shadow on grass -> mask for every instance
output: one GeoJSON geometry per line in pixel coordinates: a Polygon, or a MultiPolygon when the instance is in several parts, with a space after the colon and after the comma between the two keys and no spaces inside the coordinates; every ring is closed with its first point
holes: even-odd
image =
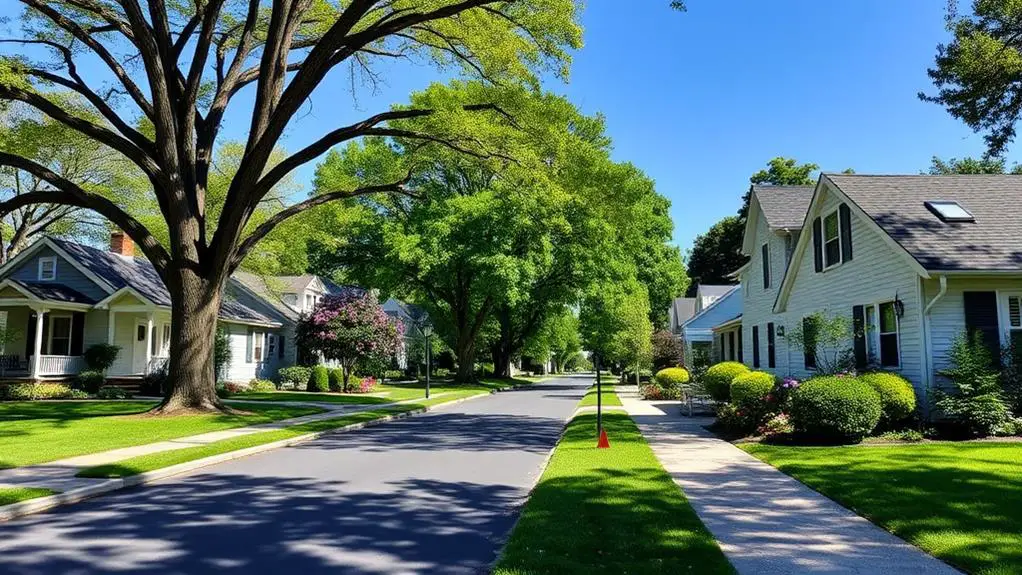
{"type": "Polygon", "coordinates": [[[668,573],[734,573],[732,568],[677,486],[662,468],[628,416],[620,413],[604,414],[604,424],[611,441],[611,449],[596,450],[596,416],[591,414],[576,417],[567,428],[547,469],[532,495],[495,571],[499,575],[523,574],[668,573]]]}
{"type": "Polygon", "coordinates": [[[989,443],[985,444],[944,444],[827,448],[785,447],[765,445],[743,445],[744,449],[766,461],[818,491],[953,565],[974,573],[1022,573],[1022,443],[989,443]]]}

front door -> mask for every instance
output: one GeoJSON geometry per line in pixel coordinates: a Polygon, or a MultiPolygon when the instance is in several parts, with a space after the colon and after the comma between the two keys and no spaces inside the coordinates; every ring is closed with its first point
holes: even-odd
{"type": "Polygon", "coordinates": [[[146,335],[147,327],[147,322],[143,321],[136,321],[133,336],[133,353],[132,374],[144,374],[146,370],[146,351],[148,343],[146,335]]]}

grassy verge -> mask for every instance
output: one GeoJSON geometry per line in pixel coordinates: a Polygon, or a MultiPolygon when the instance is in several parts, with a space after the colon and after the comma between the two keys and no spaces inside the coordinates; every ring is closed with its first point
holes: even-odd
{"type": "Polygon", "coordinates": [[[8,505],[35,498],[52,495],[58,493],[49,489],[26,487],[0,487],[0,506],[8,505]]]}
{"type": "MultiPolygon", "coordinates": [[[[602,384],[602,404],[605,406],[621,406],[622,404],[615,392],[613,385],[602,384]]],[[[579,407],[593,406],[597,406],[597,389],[594,384],[587,392],[579,404],[579,407]]]]}
{"type": "Polygon", "coordinates": [[[620,412],[604,413],[603,419],[612,447],[604,450],[596,449],[595,413],[575,417],[567,428],[538,484],[534,490],[494,571],[495,575],[513,575],[617,573],[734,573],[732,568],[677,486],[662,467],[628,415],[620,412]]]}
{"type": "MultiPolygon", "coordinates": [[[[425,382],[394,383],[379,385],[374,391],[374,395],[362,394],[321,393],[298,391],[281,391],[242,393],[234,395],[230,399],[250,401],[301,402],[312,402],[363,405],[373,405],[425,398],[425,382]]],[[[476,384],[468,385],[457,384],[445,381],[431,382],[431,394],[483,389],[490,390],[515,385],[531,385],[547,378],[524,378],[520,377],[507,380],[488,378],[482,380],[476,384]]]]}
{"type": "Polygon", "coordinates": [[[147,417],[142,414],[154,406],[155,402],[136,401],[124,402],[82,401],[78,402],[0,402],[0,436],[2,443],[0,450],[0,469],[30,465],[119,448],[139,445],[208,432],[280,420],[323,411],[315,408],[257,404],[253,403],[235,404],[236,408],[254,412],[250,415],[207,414],[166,417],[147,417]]]}
{"type": "Polygon", "coordinates": [[[815,448],[744,444],[741,448],[935,556],[968,572],[987,575],[1022,572],[1022,494],[1022,443],[992,443],[984,443],[815,448]]]}
{"type": "Polygon", "coordinates": [[[79,477],[98,478],[114,478],[130,476],[203,458],[288,439],[311,433],[328,431],[353,424],[367,422],[390,415],[394,415],[485,393],[485,389],[476,387],[452,392],[447,395],[417,402],[364,411],[330,419],[322,420],[288,427],[284,429],[255,433],[199,446],[151,454],[128,459],[113,463],[83,469],[76,475],[79,477]]]}

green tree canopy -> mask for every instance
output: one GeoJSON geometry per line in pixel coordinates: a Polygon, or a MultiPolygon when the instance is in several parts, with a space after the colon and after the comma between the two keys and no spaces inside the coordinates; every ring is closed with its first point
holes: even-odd
{"type": "MultiPolygon", "coordinates": [[[[1006,161],[1002,158],[992,157],[972,158],[974,157],[952,158],[945,161],[935,155],[926,173],[932,175],[973,174],[1001,174],[1008,173],[1006,169],[1006,161]]],[[[1013,174],[1022,174],[1022,165],[1016,164],[1009,170],[1013,174]]]]}
{"type": "Polygon", "coordinates": [[[743,219],[737,216],[727,216],[712,226],[707,232],[696,237],[693,247],[688,256],[688,274],[693,283],[688,294],[693,295],[696,284],[721,285],[733,284],[735,280],[729,276],[746,263],[747,259],[741,252],[745,224],[743,219]]]}

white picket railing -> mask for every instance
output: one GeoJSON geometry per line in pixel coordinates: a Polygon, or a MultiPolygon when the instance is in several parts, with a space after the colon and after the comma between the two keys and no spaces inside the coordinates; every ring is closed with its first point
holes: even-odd
{"type": "MultiPolygon", "coordinates": [[[[41,355],[40,359],[38,376],[47,375],[72,375],[81,372],[85,367],[84,357],[80,356],[41,355]]],[[[28,365],[32,367],[34,358],[30,356],[28,365]]]]}

